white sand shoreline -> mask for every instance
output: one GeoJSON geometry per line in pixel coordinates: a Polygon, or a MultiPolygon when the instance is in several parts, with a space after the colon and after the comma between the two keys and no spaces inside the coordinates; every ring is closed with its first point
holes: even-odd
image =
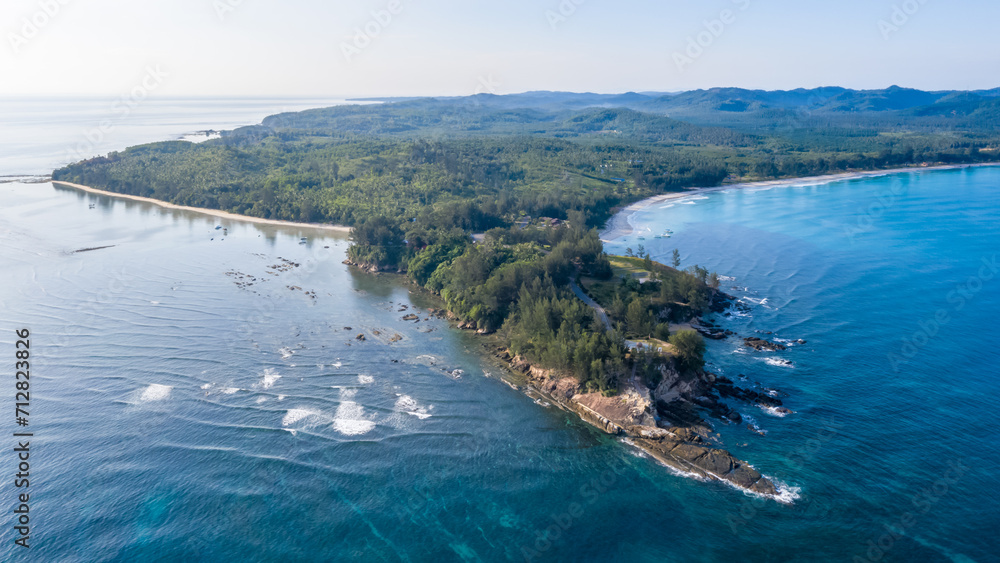
{"type": "Polygon", "coordinates": [[[340,225],[320,224],[274,220],[236,214],[219,210],[177,205],[151,198],[111,192],[94,188],[88,186],[61,181],[52,181],[52,183],[96,194],[135,201],[150,203],[166,209],[193,212],[229,220],[279,226],[314,229],[332,231],[343,233],[349,233],[352,228],[340,225]]]}
{"type": "Polygon", "coordinates": [[[668,201],[715,192],[734,189],[784,187],[802,185],[820,185],[836,182],[907,173],[930,171],[955,170],[978,167],[1000,167],[1000,163],[945,165],[851,172],[847,172],[827,175],[743,183],[737,183],[705,188],[689,188],[682,192],[663,194],[639,201],[621,209],[608,222],[600,234],[602,242],[609,242],[631,235],[634,230],[628,219],[636,212],[651,206],[668,201]]]}

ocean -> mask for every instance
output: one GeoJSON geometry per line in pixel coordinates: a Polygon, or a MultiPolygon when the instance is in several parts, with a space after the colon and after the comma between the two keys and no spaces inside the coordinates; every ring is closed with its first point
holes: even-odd
{"type": "MultiPolygon", "coordinates": [[[[992,333],[1000,291],[994,268],[1000,231],[1000,169],[980,168],[892,175],[818,185],[720,191],[628,212],[635,232],[608,245],[616,253],[640,245],[663,262],[677,247],[685,266],[699,264],[726,276],[723,288],[743,300],[750,312],[717,319],[740,334],[805,343],[771,355],[742,349],[737,340],[710,343],[708,363],[717,373],[780,390],[793,414],[781,417],[746,404],[739,408],[756,429],[713,422],[727,449],[794,491],[783,504],[673,473],[634,448],[510,387],[475,337],[425,315],[436,300],[392,277],[362,275],[343,266],[348,240],[338,233],[230,221],[36,183],[0,183],[0,346],[14,362],[15,330],[31,332],[31,549],[14,546],[15,487],[9,477],[0,486],[6,507],[2,559],[14,561],[849,561],[995,561],[1000,447],[989,418],[997,407],[999,356],[992,333]],[[420,323],[401,320],[416,308],[420,323]]],[[[25,116],[0,131],[2,175],[28,178],[58,166],[91,123],[64,101],[6,101],[1,113],[25,116]]],[[[269,107],[293,107],[296,101],[269,101],[229,112],[225,100],[176,100],[128,116],[128,134],[91,148],[89,156],[130,144],[255,123],[269,107]]],[[[15,472],[14,385],[9,377],[0,465],[15,472]]],[[[108,101],[76,101],[103,112],[108,101]]]]}

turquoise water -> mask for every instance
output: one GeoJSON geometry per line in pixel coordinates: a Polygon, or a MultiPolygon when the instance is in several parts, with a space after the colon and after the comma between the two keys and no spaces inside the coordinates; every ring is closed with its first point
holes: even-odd
{"type": "Polygon", "coordinates": [[[736,341],[710,344],[712,367],[730,376],[741,374],[791,394],[785,403],[797,413],[786,418],[753,415],[767,432],[745,456],[766,473],[771,472],[802,488],[797,506],[812,506],[813,516],[792,524],[781,515],[738,525],[748,539],[779,544],[774,560],[807,560],[800,550],[825,551],[834,560],[848,555],[896,560],[996,561],[1000,557],[994,533],[1000,526],[1000,443],[992,417],[998,406],[1000,353],[992,326],[1000,309],[1000,273],[996,272],[1000,241],[1000,168],[904,173],[828,184],[723,191],[652,205],[628,217],[637,232],[608,246],[614,252],[643,244],[654,257],[668,262],[673,248],[680,249],[683,267],[698,264],[734,278],[723,285],[752,308],[751,316],[725,319],[721,324],[743,334],[772,331],[777,338],[808,341],[779,355],[745,353],[736,341]],[[670,238],[653,238],[667,228],[676,233],[670,238]],[[775,365],[778,358],[792,362],[793,367],[775,365]]]}
{"type": "MultiPolygon", "coordinates": [[[[630,217],[638,229],[675,230],[674,238],[638,240],[639,233],[610,245],[613,250],[644,243],[658,259],[679,248],[685,265],[699,263],[735,279],[725,284],[751,307],[751,315],[719,320],[742,333],[774,330],[779,338],[809,341],[773,357],[740,351],[736,342],[711,343],[710,362],[721,373],[783,390],[793,414],[780,419],[752,406],[739,406],[766,435],[715,423],[727,448],[798,494],[786,504],[749,497],[724,485],[685,479],[559,410],[545,408],[501,381],[476,338],[435,320],[407,323],[400,318],[413,309],[437,306],[432,299],[390,278],[355,274],[342,265],[347,243],[341,234],[230,222],[36,184],[0,183],[0,349],[12,351],[15,328],[32,330],[32,550],[15,547],[6,516],[2,559],[35,561],[770,561],[868,560],[869,542],[880,542],[882,561],[997,561],[994,531],[1000,528],[998,473],[996,338],[991,335],[1000,285],[978,272],[996,254],[1000,224],[1000,170],[975,170],[902,175],[817,186],[719,192],[665,209],[662,203],[630,217]],[[906,347],[941,309],[950,316],[932,335],[906,347]],[[953,289],[964,283],[966,304],[958,311],[953,289]]],[[[0,485],[0,499],[11,505],[15,489],[7,478],[0,485]]],[[[15,432],[11,417],[3,418],[1,432],[15,432]]],[[[12,410],[13,390],[0,396],[12,410]]]]}

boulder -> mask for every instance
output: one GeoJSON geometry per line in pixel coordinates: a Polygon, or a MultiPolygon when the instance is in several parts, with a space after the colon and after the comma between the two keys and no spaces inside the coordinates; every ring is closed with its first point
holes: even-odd
{"type": "Polygon", "coordinates": [[[695,462],[696,465],[706,471],[714,474],[718,476],[723,477],[730,473],[736,466],[736,461],[731,454],[723,450],[713,449],[715,450],[708,450],[706,454],[698,458],[695,462]]]}
{"type": "Polygon", "coordinates": [[[744,339],[744,344],[758,351],[783,351],[787,349],[787,347],[783,345],[754,337],[749,337],[744,339]]]}

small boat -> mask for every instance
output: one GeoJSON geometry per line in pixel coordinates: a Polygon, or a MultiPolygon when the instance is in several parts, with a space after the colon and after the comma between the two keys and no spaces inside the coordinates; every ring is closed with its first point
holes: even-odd
{"type": "Polygon", "coordinates": [[[95,209],[95,204],[90,204],[89,207],[89,209],[95,209]]]}
{"type": "Polygon", "coordinates": [[[306,237],[302,237],[300,240],[299,244],[307,244],[308,240],[306,237]]]}
{"type": "Polygon", "coordinates": [[[221,225],[217,225],[215,228],[215,230],[219,230],[223,228],[222,227],[221,225]]]}

